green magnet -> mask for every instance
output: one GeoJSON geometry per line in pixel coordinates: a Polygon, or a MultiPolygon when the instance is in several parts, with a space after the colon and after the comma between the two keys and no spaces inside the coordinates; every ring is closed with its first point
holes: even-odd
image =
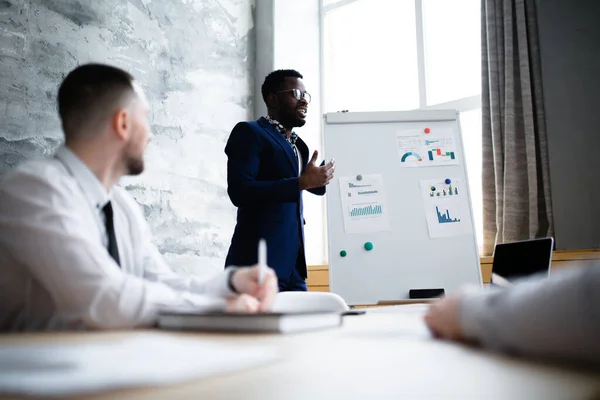
{"type": "Polygon", "coordinates": [[[373,248],[373,244],[371,242],[367,242],[364,245],[364,247],[367,251],[371,251],[373,248]]]}
{"type": "Polygon", "coordinates": [[[339,253],[341,257],[345,257],[347,256],[347,252],[345,250],[341,250],[343,251],[339,251],[341,252],[339,253]]]}

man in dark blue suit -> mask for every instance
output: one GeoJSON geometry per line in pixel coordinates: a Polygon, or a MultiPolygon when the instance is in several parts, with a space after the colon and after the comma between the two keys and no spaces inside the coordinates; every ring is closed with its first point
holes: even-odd
{"type": "Polygon", "coordinates": [[[317,195],[325,195],[325,187],[333,177],[334,161],[317,166],[317,150],[309,159],[309,149],[303,140],[297,136],[293,129],[305,125],[307,108],[311,98],[305,89],[301,74],[294,70],[277,70],[267,76],[262,86],[262,95],[267,107],[268,115],[257,120],[238,123],[232,131],[225,149],[228,159],[227,169],[228,193],[233,204],[238,207],[237,222],[225,265],[252,265],[257,263],[257,248],[259,239],[264,238],[267,243],[267,264],[276,271],[280,291],[306,291],[307,272],[304,248],[304,227],[302,191],[307,190],[317,195]]]}

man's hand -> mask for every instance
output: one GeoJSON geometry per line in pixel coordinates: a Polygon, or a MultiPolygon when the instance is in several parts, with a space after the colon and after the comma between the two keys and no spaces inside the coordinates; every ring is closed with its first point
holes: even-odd
{"type": "Polygon", "coordinates": [[[432,304],[424,318],[426,324],[433,334],[435,336],[442,339],[446,339],[458,341],[464,341],[465,339],[460,323],[459,307],[460,295],[458,294],[454,294],[446,297],[433,304],[432,304]]]}
{"type": "Polygon", "coordinates": [[[238,293],[242,293],[237,298],[240,303],[239,306],[243,308],[245,312],[262,312],[269,311],[278,292],[277,278],[274,272],[271,268],[266,267],[264,277],[263,283],[259,285],[259,268],[256,264],[255,266],[237,269],[233,274],[232,279],[232,284],[238,293]],[[256,302],[256,308],[250,300],[241,300],[242,297],[249,297],[256,302]]]}
{"type": "Polygon", "coordinates": [[[259,301],[255,298],[249,295],[245,294],[240,295],[235,297],[228,298],[227,301],[226,311],[236,313],[256,313],[259,308],[259,301]]]}
{"type": "Polygon", "coordinates": [[[322,166],[317,166],[318,151],[315,150],[311,159],[307,165],[299,179],[300,189],[302,190],[320,187],[327,185],[334,175],[335,165],[333,160],[322,166]]]}

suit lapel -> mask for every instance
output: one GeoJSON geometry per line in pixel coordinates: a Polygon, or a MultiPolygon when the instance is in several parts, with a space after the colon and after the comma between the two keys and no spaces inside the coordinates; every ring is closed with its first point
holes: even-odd
{"type": "Polygon", "coordinates": [[[301,156],[302,161],[301,172],[302,173],[306,167],[308,162],[310,159],[308,148],[304,141],[299,137],[298,138],[296,142],[296,146],[301,156]]]}
{"type": "Polygon", "coordinates": [[[270,136],[279,144],[286,154],[289,161],[296,175],[298,171],[298,161],[294,152],[290,145],[285,139],[282,134],[278,132],[276,128],[265,119],[262,116],[258,121],[259,125],[261,125],[270,136]]]}

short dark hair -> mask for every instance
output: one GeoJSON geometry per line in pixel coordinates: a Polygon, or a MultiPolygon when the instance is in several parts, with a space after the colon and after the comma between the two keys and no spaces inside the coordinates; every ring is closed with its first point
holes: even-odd
{"type": "Polygon", "coordinates": [[[58,110],[67,140],[95,119],[99,116],[107,116],[116,107],[122,105],[123,98],[129,93],[134,93],[134,88],[132,83],[134,79],[132,75],[121,69],[108,65],[91,63],[79,66],[68,74],[60,86],[58,93],[58,110]]]}
{"type": "Polygon", "coordinates": [[[267,104],[267,99],[269,94],[277,92],[283,84],[286,78],[298,78],[303,79],[303,76],[298,71],[291,69],[282,69],[271,72],[267,75],[262,85],[261,90],[263,99],[267,104]]]}

